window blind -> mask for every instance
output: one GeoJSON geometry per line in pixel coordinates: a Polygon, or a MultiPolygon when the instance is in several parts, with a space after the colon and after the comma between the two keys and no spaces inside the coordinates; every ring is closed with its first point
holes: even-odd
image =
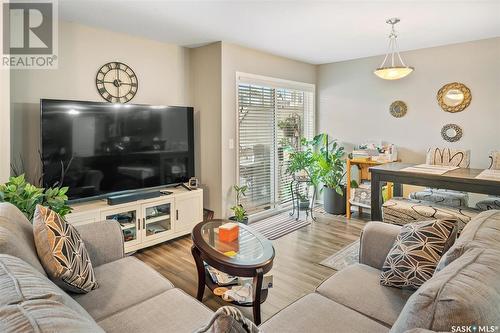
{"type": "Polygon", "coordinates": [[[246,83],[239,83],[238,88],[238,150],[239,184],[248,186],[247,194],[242,203],[250,215],[266,210],[278,208],[290,203],[291,199],[290,185],[291,177],[285,173],[289,162],[287,155],[284,151],[285,146],[298,146],[302,137],[311,138],[314,134],[314,93],[310,91],[305,91],[246,83]]]}
{"type": "Polygon", "coordinates": [[[274,111],[275,99],[275,93],[274,89],[244,84],[240,84],[238,91],[239,113],[239,177],[240,185],[248,185],[247,195],[243,200],[243,205],[246,207],[249,214],[271,208],[273,203],[274,191],[273,181],[274,177],[274,163],[273,152],[275,148],[275,131],[274,127],[275,119],[274,111]]]}

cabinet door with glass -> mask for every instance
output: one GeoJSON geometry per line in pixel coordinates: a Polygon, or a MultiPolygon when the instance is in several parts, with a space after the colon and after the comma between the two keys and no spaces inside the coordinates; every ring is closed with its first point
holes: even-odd
{"type": "Polygon", "coordinates": [[[124,239],[124,246],[127,247],[133,246],[138,244],[141,242],[140,231],[140,206],[129,206],[125,207],[106,210],[101,213],[101,220],[114,220],[119,222],[121,228],[123,233],[124,239]]]}
{"type": "Polygon", "coordinates": [[[147,241],[163,237],[174,232],[173,229],[173,211],[174,213],[173,201],[163,199],[162,201],[145,204],[142,205],[142,225],[141,227],[142,241],[147,241]]]}

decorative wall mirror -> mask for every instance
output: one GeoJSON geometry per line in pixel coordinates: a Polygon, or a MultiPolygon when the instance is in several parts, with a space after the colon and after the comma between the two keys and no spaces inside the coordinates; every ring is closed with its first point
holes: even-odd
{"type": "Polygon", "coordinates": [[[390,114],[394,117],[398,118],[402,117],[406,114],[407,110],[407,106],[403,101],[397,100],[398,101],[394,101],[390,106],[390,114]]]}
{"type": "Polygon", "coordinates": [[[458,125],[454,124],[448,124],[444,126],[443,127],[441,131],[441,135],[443,139],[449,142],[454,142],[459,141],[463,134],[462,130],[458,125]]]}
{"type": "Polygon", "coordinates": [[[437,100],[440,106],[444,111],[453,113],[462,111],[470,105],[472,97],[471,93],[469,88],[463,84],[458,82],[455,82],[444,85],[438,92],[437,95],[437,100]]]}

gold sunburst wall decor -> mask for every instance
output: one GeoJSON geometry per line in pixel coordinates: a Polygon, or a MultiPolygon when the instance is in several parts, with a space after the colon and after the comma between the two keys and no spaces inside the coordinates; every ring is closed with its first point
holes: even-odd
{"type": "Polygon", "coordinates": [[[400,118],[406,115],[407,111],[407,107],[406,103],[400,100],[395,100],[390,106],[390,113],[393,117],[400,118]]]}
{"type": "Polygon", "coordinates": [[[469,88],[463,84],[458,82],[454,82],[445,85],[440,89],[437,94],[437,99],[438,103],[443,110],[447,112],[454,113],[462,111],[470,105],[472,99],[471,92],[469,88]]]}

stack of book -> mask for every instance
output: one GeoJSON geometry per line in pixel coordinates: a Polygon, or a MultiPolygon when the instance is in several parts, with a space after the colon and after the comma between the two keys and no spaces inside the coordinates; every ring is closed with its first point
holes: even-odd
{"type": "Polygon", "coordinates": [[[370,183],[362,183],[356,188],[352,188],[351,190],[350,201],[351,205],[358,206],[366,208],[370,208],[371,200],[371,187],[370,183]]]}
{"type": "Polygon", "coordinates": [[[352,154],[352,158],[355,159],[366,159],[370,157],[371,156],[367,150],[353,150],[352,154]]]}

